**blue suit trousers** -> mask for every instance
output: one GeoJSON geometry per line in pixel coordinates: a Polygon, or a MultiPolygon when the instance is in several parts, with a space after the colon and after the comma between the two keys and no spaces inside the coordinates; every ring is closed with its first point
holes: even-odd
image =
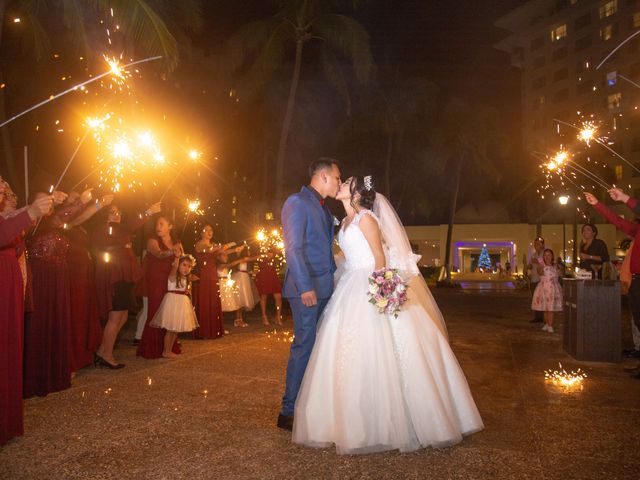
{"type": "Polygon", "coordinates": [[[294,340],[291,346],[286,375],[286,384],[285,391],[282,401],[281,415],[293,416],[295,403],[303,378],[315,341],[318,321],[329,299],[318,299],[318,303],[312,307],[305,306],[299,297],[288,298],[292,311],[294,323],[294,340]]]}

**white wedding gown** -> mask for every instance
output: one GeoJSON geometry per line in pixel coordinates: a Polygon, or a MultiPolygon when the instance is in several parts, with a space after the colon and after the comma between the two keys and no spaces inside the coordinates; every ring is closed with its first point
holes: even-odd
{"type": "Polygon", "coordinates": [[[348,227],[339,231],[338,240],[345,257],[344,267],[333,294],[321,317],[315,343],[296,402],[293,433],[293,442],[314,447],[327,447],[334,444],[339,454],[356,454],[392,450],[409,451],[428,446],[445,447],[460,442],[463,436],[481,430],[483,424],[471,394],[465,377],[449,345],[441,314],[422,277],[417,274],[409,283],[408,298],[397,318],[379,313],[368,301],[368,277],[374,269],[374,256],[358,224],[363,214],[376,215],[363,209],[348,227]]]}

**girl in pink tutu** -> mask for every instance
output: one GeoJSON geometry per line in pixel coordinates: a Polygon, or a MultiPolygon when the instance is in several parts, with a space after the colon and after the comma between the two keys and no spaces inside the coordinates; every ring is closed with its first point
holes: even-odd
{"type": "Polygon", "coordinates": [[[540,280],[534,292],[532,302],[532,311],[543,311],[544,321],[543,330],[550,333],[554,333],[553,324],[554,311],[562,311],[563,296],[559,281],[559,273],[558,268],[554,261],[554,252],[550,249],[545,249],[543,253],[543,257],[535,267],[539,274],[540,280]]]}
{"type": "Polygon", "coordinates": [[[190,255],[182,255],[175,257],[168,280],[168,289],[157,311],[149,325],[153,327],[166,329],[162,356],[166,358],[176,357],[178,355],[171,351],[179,332],[189,332],[194,330],[198,325],[191,299],[191,272],[195,264],[195,259],[190,255]]]}

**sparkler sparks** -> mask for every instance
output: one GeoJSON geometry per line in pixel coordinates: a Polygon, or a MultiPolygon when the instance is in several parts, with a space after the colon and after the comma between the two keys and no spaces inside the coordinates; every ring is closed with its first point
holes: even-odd
{"type": "Polygon", "coordinates": [[[573,390],[583,390],[583,382],[587,375],[580,368],[576,371],[567,372],[562,366],[560,362],[559,364],[560,370],[553,370],[555,371],[548,370],[544,372],[545,377],[545,381],[554,385],[562,388],[566,391],[573,390]]]}

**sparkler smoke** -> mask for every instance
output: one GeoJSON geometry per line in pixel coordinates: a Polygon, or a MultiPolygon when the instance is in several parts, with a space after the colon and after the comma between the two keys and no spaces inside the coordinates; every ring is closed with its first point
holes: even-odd
{"type": "Polygon", "coordinates": [[[159,55],[135,61],[122,66],[115,66],[111,64],[116,60],[107,60],[110,66],[109,70],[97,76],[83,82],[75,85],[55,95],[50,96],[49,98],[8,119],[0,124],[0,128],[1,128],[28,113],[65,95],[71,92],[75,91],[108,75],[114,75],[120,78],[124,78],[123,73],[125,69],[131,66],[143,63],[157,60],[163,57],[159,55]]]}

